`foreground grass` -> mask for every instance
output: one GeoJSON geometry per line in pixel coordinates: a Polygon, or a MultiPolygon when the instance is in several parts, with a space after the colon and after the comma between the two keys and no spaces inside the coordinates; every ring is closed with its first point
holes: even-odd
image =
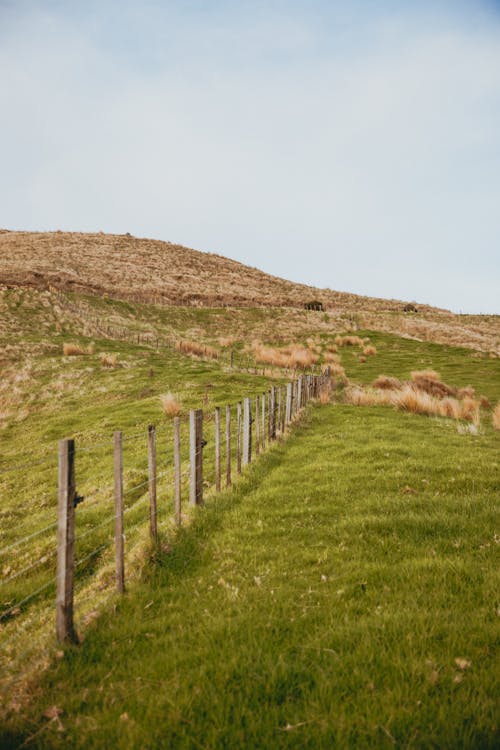
{"type": "Polygon", "coordinates": [[[359,410],[337,406],[314,410],[311,419],[252,468],[247,481],[209,503],[139,584],[89,631],[82,646],[68,649],[46,674],[27,713],[11,716],[0,736],[1,747],[72,747],[160,748],[399,747],[480,748],[496,746],[495,681],[494,663],[498,614],[495,597],[498,539],[494,534],[495,492],[499,482],[498,437],[491,431],[479,436],[459,435],[450,422],[397,413],[383,407],[359,410]]]}

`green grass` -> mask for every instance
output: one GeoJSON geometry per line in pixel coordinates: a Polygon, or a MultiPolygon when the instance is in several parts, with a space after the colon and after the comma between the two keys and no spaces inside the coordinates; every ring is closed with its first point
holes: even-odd
{"type": "Polygon", "coordinates": [[[494,533],[499,478],[498,437],[491,432],[478,437],[459,435],[450,422],[396,413],[383,407],[367,409],[336,406],[314,410],[311,419],[261,460],[232,492],[215,497],[137,585],[88,632],[82,646],[68,648],[41,681],[27,714],[12,717],[4,729],[3,747],[26,741],[28,747],[136,748],[389,747],[484,748],[496,746],[497,731],[495,658],[498,628],[498,538],[494,533]],[[61,710],[61,725],[42,716],[53,705],[61,710]]]}
{"type": "MultiPolygon", "coordinates": [[[[182,588],[193,557],[204,581],[205,548],[212,550],[211,534],[242,534],[228,545],[235,557],[255,542],[256,528],[244,509],[255,503],[281,505],[294,516],[296,503],[310,495],[311,514],[324,524],[310,527],[307,537],[313,547],[329,546],[327,528],[333,509],[326,496],[336,497],[339,486],[360,527],[357,538],[359,545],[374,516],[401,523],[401,530],[428,529],[427,480],[441,481],[444,465],[453,466],[448,493],[450,501],[470,509],[471,496],[481,507],[481,487],[498,475],[497,457],[498,435],[491,430],[488,411],[482,410],[483,427],[479,436],[459,435],[453,422],[398,414],[389,408],[369,409],[335,408],[331,431],[317,414],[312,433],[302,433],[299,453],[280,447],[253,469],[250,482],[240,486],[230,498],[210,499],[210,510],[174,541],[172,525],[173,504],[171,423],[162,416],[158,396],[169,390],[180,395],[185,416],[190,408],[202,406],[209,415],[215,405],[233,404],[243,396],[260,394],[271,386],[268,378],[183,356],[164,348],[157,352],[134,341],[116,341],[81,334],[84,321],[56,309],[50,295],[14,289],[1,294],[0,342],[7,357],[6,377],[17,400],[0,430],[0,549],[55,522],[57,473],[57,442],[62,436],[75,437],[77,445],[77,489],[87,499],[77,510],[77,561],[102,545],[108,545],[77,569],[76,622],[85,635],[94,616],[110,610],[113,588],[112,509],[112,433],[117,428],[125,432],[125,480],[127,492],[127,577],[141,602],[163,596],[167,585],[168,596],[191,597],[193,621],[205,611],[198,608],[200,595],[182,588]],[[162,545],[173,543],[174,553],[161,561],[160,570],[169,580],[148,580],[143,596],[135,583],[143,568],[148,542],[146,425],[158,424],[159,518],[162,545]],[[95,343],[95,354],[63,359],[63,342],[95,343]],[[118,354],[118,367],[107,371],[98,362],[100,351],[118,354]],[[393,492],[393,480],[405,466],[402,488],[410,485],[419,494],[393,492]],[[475,477],[472,496],[462,490],[475,477]],[[341,476],[328,478],[331,466],[336,466],[341,476]],[[23,467],[14,472],[1,472],[14,464],[23,467]],[[378,437],[372,434],[375,425],[383,431],[378,437]],[[342,430],[335,421],[342,414],[342,430]],[[272,497],[266,497],[268,480],[272,497]]],[[[377,348],[377,355],[359,363],[359,348],[342,348],[339,353],[351,381],[367,384],[382,373],[407,379],[413,369],[437,369],[446,381],[461,387],[470,383],[494,402],[500,398],[500,359],[491,359],[470,350],[437,345],[370,331],[361,331],[377,348]]],[[[248,343],[257,335],[272,346],[284,342],[279,326],[286,321],[286,311],[162,308],[70,295],[71,299],[109,323],[127,321],[131,331],[149,329],[217,344],[218,336],[230,334],[236,324],[248,343]]],[[[13,678],[25,690],[24,668],[32,673],[53,659],[53,587],[45,589],[0,624],[1,665],[0,689],[13,678]]],[[[52,578],[55,572],[55,527],[0,557],[0,610],[4,611],[52,578]],[[10,583],[7,579],[40,558],[42,563],[10,583]]],[[[331,343],[339,329],[315,330],[316,315],[295,310],[290,321],[290,339],[304,343],[310,335],[331,343]]],[[[373,538],[373,564],[395,556],[396,538],[385,528],[385,546],[373,538]]],[[[212,423],[206,424],[205,475],[209,486],[214,480],[212,423]]],[[[294,550],[282,542],[273,550],[291,580],[298,560],[286,562],[294,550]]],[[[239,591],[233,604],[252,620],[252,606],[239,591]]],[[[323,582],[315,608],[330,607],[323,582]]],[[[442,558],[428,557],[424,547],[424,574],[442,558]]],[[[259,555],[267,560],[265,547],[278,544],[263,537],[259,555]]],[[[451,582],[453,569],[441,571],[444,589],[451,582]]],[[[187,423],[183,421],[183,458],[187,460],[187,423]]],[[[221,615],[219,626],[225,633],[233,620],[221,615]]],[[[459,545],[467,545],[472,526],[466,517],[467,531],[459,545]]],[[[407,579],[411,589],[415,571],[407,567],[407,579]]],[[[285,538],[287,523],[275,521],[285,538]]],[[[136,622],[137,613],[128,612],[123,617],[136,622]]],[[[292,743],[296,730],[282,733],[292,743]]],[[[285,586],[280,607],[287,611],[285,586]]],[[[410,542],[402,533],[401,550],[410,542]]],[[[344,628],[354,627],[352,613],[344,628]]],[[[235,349],[243,347],[241,335],[235,349]]],[[[400,573],[407,563],[403,555],[400,573]]]]}

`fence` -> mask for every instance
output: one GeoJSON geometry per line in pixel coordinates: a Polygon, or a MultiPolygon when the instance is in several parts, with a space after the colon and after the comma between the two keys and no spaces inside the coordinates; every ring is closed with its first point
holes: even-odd
{"type": "MultiPolygon", "coordinates": [[[[214,470],[213,482],[207,484],[217,492],[231,485],[234,464],[238,474],[277,437],[284,434],[296,416],[310,400],[318,397],[329,378],[327,374],[302,376],[284,386],[271,388],[268,392],[254,398],[247,397],[236,405],[235,461],[232,454],[235,409],[228,404],[225,408],[224,432],[222,428],[221,407],[216,407],[214,414],[207,417],[200,408],[189,412],[189,468],[183,472],[181,449],[181,418],[176,416],[173,421],[173,455],[174,491],[173,506],[174,520],[177,525],[182,524],[183,475],[189,474],[188,495],[190,506],[203,505],[205,488],[204,473],[207,463],[205,450],[208,444],[205,429],[209,423],[214,428],[212,465],[214,470]],[[222,460],[225,451],[225,477],[223,483],[222,460]]],[[[74,594],[74,570],[75,532],[77,508],[84,499],[78,495],[75,464],[76,448],[75,441],[66,439],[59,443],[59,474],[57,564],[56,629],[58,641],[77,641],[73,618],[74,594]]],[[[114,434],[114,511],[115,587],[120,594],[125,591],[125,548],[123,458],[123,434],[119,431],[114,434]]],[[[158,541],[157,447],[155,426],[150,425],[147,434],[148,493],[149,501],[149,534],[154,544],[158,541]]]]}
{"type": "MultiPolygon", "coordinates": [[[[92,335],[155,348],[158,352],[159,348],[182,351],[183,340],[178,337],[161,335],[155,330],[139,330],[130,328],[124,325],[116,325],[102,319],[94,312],[71,301],[61,292],[54,292],[58,303],[62,309],[76,314],[84,320],[87,327],[92,335]]],[[[306,368],[299,367],[281,367],[267,363],[260,362],[248,353],[234,349],[225,349],[219,350],[207,345],[199,345],[196,355],[207,359],[214,360],[231,368],[256,373],[261,372],[265,375],[278,369],[288,376],[306,368]]],[[[310,369],[314,373],[314,364],[310,369]]]]}
{"type": "MultiPolygon", "coordinates": [[[[321,375],[303,375],[284,386],[274,386],[267,392],[244,398],[235,405],[218,406],[210,413],[197,408],[185,416],[131,435],[116,431],[112,440],[78,447],[78,440],[62,440],[59,444],[57,477],[58,487],[58,519],[21,538],[13,539],[0,550],[0,557],[15,554],[12,572],[4,563],[1,585],[5,604],[0,611],[0,625],[12,623],[15,631],[0,645],[5,646],[22,632],[17,616],[44,608],[51,587],[56,588],[56,633],[59,641],[76,640],[74,617],[75,599],[88,592],[107,564],[111,576],[103,582],[109,590],[112,574],[115,588],[120,594],[125,590],[130,554],[135,535],[148,533],[153,543],[157,543],[163,524],[180,526],[184,519],[183,509],[186,503],[195,506],[202,504],[207,491],[218,492],[225,488],[277,438],[285,434],[298,413],[312,399],[316,399],[329,380],[328,370],[321,375]],[[31,557],[19,553],[33,541],[37,543],[31,557]]],[[[53,461],[47,456],[39,464],[15,465],[14,487],[21,472],[33,469],[48,472],[48,486],[56,480],[53,461]]],[[[30,616],[24,625],[29,628],[30,616]]]]}

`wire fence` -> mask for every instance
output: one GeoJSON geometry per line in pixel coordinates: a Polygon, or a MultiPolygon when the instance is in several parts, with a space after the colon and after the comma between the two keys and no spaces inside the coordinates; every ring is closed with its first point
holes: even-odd
{"type": "Polygon", "coordinates": [[[93,482],[90,458],[93,454],[84,446],[81,450],[74,440],[60,440],[57,471],[58,493],[58,519],[6,544],[0,550],[0,649],[11,651],[17,647],[25,655],[25,623],[46,622],[55,591],[56,635],[60,642],[78,640],[75,611],[81,613],[80,625],[85,622],[85,611],[97,597],[108,597],[113,590],[122,593],[134,571],[134,554],[148,539],[153,548],[185,521],[189,506],[201,506],[207,496],[230,487],[240,474],[276,440],[286,435],[302,410],[312,400],[318,400],[331,383],[327,370],[320,375],[301,376],[284,386],[273,386],[270,390],[206,412],[200,409],[191,410],[187,418],[173,417],[169,428],[149,426],[147,430],[128,436],[118,431],[107,441],[101,441],[90,447],[107,455],[106,473],[93,482]],[[139,448],[130,452],[128,446],[140,439],[139,448]],[[158,434],[162,435],[161,444],[156,439],[158,434]]]}

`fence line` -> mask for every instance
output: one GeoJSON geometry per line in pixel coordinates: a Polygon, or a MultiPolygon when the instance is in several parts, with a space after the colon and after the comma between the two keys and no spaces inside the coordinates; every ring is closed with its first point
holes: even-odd
{"type": "MultiPolygon", "coordinates": [[[[177,527],[183,522],[182,506],[186,501],[195,506],[203,505],[205,491],[218,492],[232,485],[234,469],[239,475],[279,437],[285,435],[296,417],[311,399],[316,399],[329,383],[329,369],[320,375],[303,375],[284,386],[274,386],[261,395],[243,398],[234,406],[227,404],[223,413],[218,405],[212,415],[195,408],[189,412],[189,436],[180,434],[185,420],[175,416],[173,423],[172,455],[165,457],[165,446],[157,453],[156,428],[153,424],[136,436],[146,438],[144,446],[147,458],[146,480],[129,487],[125,487],[123,445],[127,438],[118,430],[108,444],[113,457],[113,471],[106,489],[109,494],[109,515],[81,533],[76,533],[80,512],[85,509],[85,499],[78,495],[77,446],[74,440],[60,440],[59,447],[58,489],[58,521],[10,545],[0,551],[4,553],[57,526],[57,567],[55,576],[0,614],[0,621],[9,620],[22,607],[51,585],[56,584],[56,637],[61,642],[78,640],[74,620],[74,592],[75,572],[102,551],[114,545],[115,588],[118,593],[124,593],[126,584],[126,556],[127,536],[134,527],[148,523],[150,537],[154,545],[158,540],[158,512],[163,512],[168,498],[168,513],[177,527]],[[81,541],[98,532],[103,536],[103,526],[111,526],[109,539],[88,552],[81,550],[82,558],[76,559],[75,550],[81,541]],[[149,499],[144,517],[132,526],[125,523],[131,511],[149,499]],[[127,507],[124,499],[138,490],[143,490],[138,498],[127,507]],[[182,447],[188,448],[188,456],[183,456],[182,447]],[[211,428],[205,435],[204,426],[211,428]]],[[[4,584],[8,584],[52,557],[49,552],[33,563],[14,573],[4,584]]]]}

